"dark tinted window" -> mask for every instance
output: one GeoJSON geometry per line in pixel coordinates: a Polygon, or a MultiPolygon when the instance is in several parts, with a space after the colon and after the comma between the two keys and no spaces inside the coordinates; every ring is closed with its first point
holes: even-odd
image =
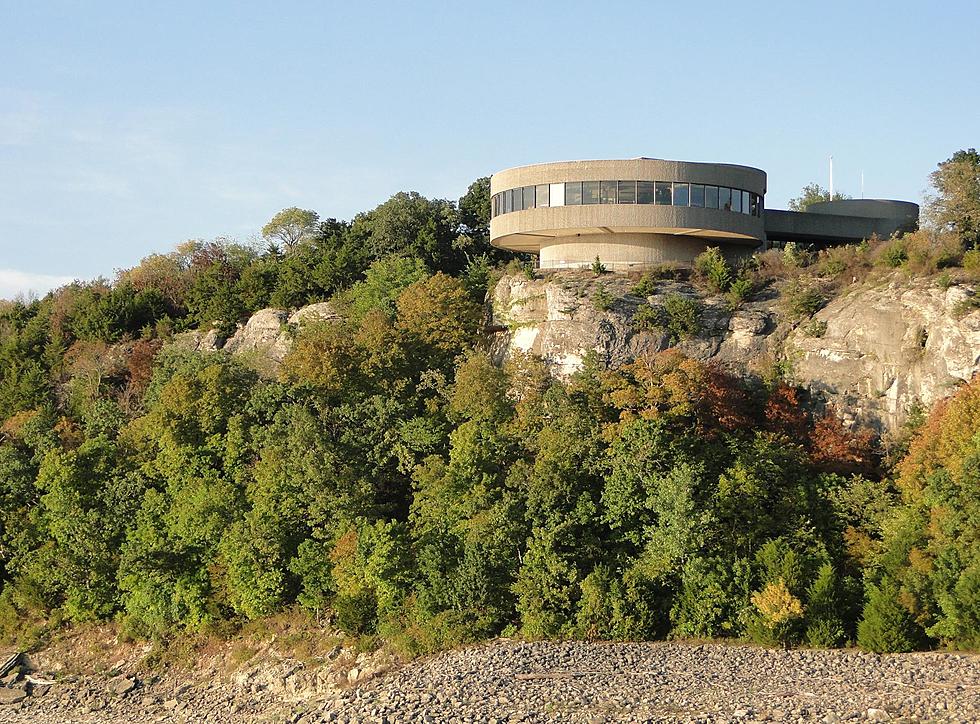
{"type": "Polygon", "coordinates": [[[523,209],[529,209],[534,208],[535,204],[535,186],[523,187],[523,209]]]}
{"type": "Polygon", "coordinates": [[[703,185],[695,184],[691,184],[691,207],[704,207],[705,203],[705,188],[703,185]]]}
{"type": "Polygon", "coordinates": [[[725,210],[731,210],[731,188],[719,187],[719,208],[725,210]]]}
{"type": "Polygon", "coordinates": [[[678,206],[689,206],[689,184],[685,183],[673,183],[673,205],[678,206]]]}
{"type": "Polygon", "coordinates": [[[741,212],[741,204],[742,196],[741,191],[736,189],[732,189],[731,206],[731,210],[735,212],[741,212]]]}
{"type": "Polygon", "coordinates": [[[535,199],[537,207],[549,207],[549,184],[540,184],[535,187],[535,199]]]}
{"type": "Polygon", "coordinates": [[[618,202],[622,204],[625,203],[632,204],[636,202],[636,181],[618,181],[618,202]]]}
{"type": "Polygon", "coordinates": [[[646,181],[637,181],[637,204],[650,204],[654,203],[654,182],[646,181]]]}
{"type": "Polygon", "coordinates": [[[586,181],[582,183],[582,204],[595,204],[599,203],[599,181],[586,181]]]}
{"type": "Polygon", "coordinates": [[[672,186],[670,182],[656,182],[656,203],[659,205],[672,205],[672,186]]]}
{"type": "Polygon", "coordinates": [[[759,215],[758,195],[754,194],[750,194],[750,200],[751,208],[750,212],[754,217],[759,215]]]}
{"type": "Polygon", "coordinates": [[[705,207],[715,209],[719,208],[719,189],[715,186],[705,186],[705,207]]]}
{"type": "Polygon", "coordinates": [[[746,191],[742,191],[742,213],[749,214],[750,212],[750,194],[746,191]]]}
{"type": "Polygon", "coordinates": [[[613,204],[617,203],[617,181],[600,181],[600,203],[605,204],[613,204]]]}
{"type": "Polygon", "coordinates": [[[565,205],[582,205],[582,182],[565,182],[565,205]]]}

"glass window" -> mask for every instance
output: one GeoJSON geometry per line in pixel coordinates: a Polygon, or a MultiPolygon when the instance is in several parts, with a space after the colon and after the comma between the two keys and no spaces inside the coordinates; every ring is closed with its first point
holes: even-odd
{"type": "Polygon", "coordinates": [[[656,182],[656,203],[659,205],[672,205],[672,190],[670,182],[656,182]]]}
{"type": "Polygon", "coordinates": [[[524,198],[523,209],[529,209],[534,208],[535,204],[535,186],[527,186],[523,188],[523,200],[524,198]]]}
{"type": "Polygon", "coordinates": [[[497,213],[498,196],[494,194],[491,198],[491,218],[496,217],[497,213]]]}
{"type": "Polygon", "coordinates": [[[719,208],[719,188],[715,186],[705,186],[705,207],[715,209],[719,208]]]}
{"type": "Polygon", "coordinates": [[[519,211],[523,209],[523,190],[522,186],[517,188],[513,189],[513,211],[519,211]]]}
{"type": "Polygon", "coordinates": [[[691,184],[691,207],[704,207],[705,203],[705,186],[698,184],[691,184]]]}
{"type": "Polygon", "coordinates": [[[549,206],[549,184],[540,184],[535,187],[536,207],[540,208],[549,206]]]}
{"type": "Polygon", "coordinates": [[[637,181],[637,204],[650,204],[654,203],[654,182],[648,181],[637,181]]]}
{"type": "Polygon", "coordinates": [[[599,203],[599,181],[586,181],[582,183],[583,190],[582,193],[582,204],[595,204],[599,203]]]}
{"type": "Polygon", "coordinates": [[[503,193],[504,204],[503,213],[510,213],[513,209],[513,194],[512,190],[508,190],[503,193]]]}
{"type": "Polygon", "coordinates": [[[732,189],[731,196],[731,211],[739,213],[741,212],[741,202],[742,198],[741,191],[736,189],[732,189]]]}
{"type": "Polygon", "coordinates": [[[618,203],[623,204],[632,204],[636,203],[636,181],[618,181],[618,203]]]}
{"type": "Polygon", "coordinates": [[[759,216],[758,201],[759,196],[753,193],[750,196],[750,212],[752,216],[759,216]]]}
{"type": "Polygon", "coordinates": [[[725,210],[731,211],[731,188],[719,187],[719,208],[725,210]]]}
{"type": "Polygon", "coordinates": [[[617,181],[600,181],[600,203],[605,204],[613,204],[617,203],[617,181]]]}
{"type": "Polygon", "coordinates": [[[582,182],[565,182],[565,205],[582,205],[582,182]]]}
{"type": "Polygon", "coordinates": [[[685,183],[673,183],[673,205],[678,206],[689,206],[689,184],[685,183]]]}
{"type": "Polygon", "coordinates": [[[746,191],[742,191],[742,213],[749,214],[750,212],[750,194],[746,191]]]}
{"type": "Polygon", "coordinates": [[[549,195],[550,205],[554,207],[564,206],[565,200],[565,192],[564,183],[554,183],[549,185],[549,195]]]}

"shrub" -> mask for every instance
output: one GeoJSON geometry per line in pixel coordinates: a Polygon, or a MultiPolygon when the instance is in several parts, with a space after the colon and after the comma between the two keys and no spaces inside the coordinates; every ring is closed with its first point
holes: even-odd
{"type": "Polygon", "coordinates": [[[828,302],[827,297],[817,284],[797,281],[789,285],[784,292],[784,304],[789,315],[794,321],[811,316],[822,308],[828,302]]]}
{"type": "Polygon", "coordinates": [[[908,261],[909,257],[906,243],[902,240],[894,240],[884,246],[878,258],[879,263],[887,267],[894,268],[900,267],[908,261]]]}
{"type": "Polygon", "coordinates": [[[752,635],[759,643],[789,645],[795,640],[797,625],[803,616],[804,608],[799,599],[792,595],[783,579],[767,584],[761,591],[752,594],[751,601],[759,615],[751,629],[752,635]]]}
{"type": "Polygon", "coordinates": [[[839,614],[841,608],[837,593],[837,583],[832,566],[828,562],[819,569],[817,577],[809,588],[807,600],[808,604],[805,617],[806,633],[806,641],[810,646],[827,648],[839,645],[844,637],[843,621],[839,614]]]}
{"type": "Polygon", "coordinates": [[[592,296],[592,303],[596,310],[601,311],[607,311],[612,308],[615,298],[608,290],[605,285],[600,283],[597,286],[592,296]]]}
{"type": "Polygon", "coordinates": [[[921,631],[914,621],[910,613],[899,601],[899,588],[893,579],[887,577],[878,585],[869,585],[868,597],[862,618],[858,625],[858,643],[861,648],[878,653],[908,652],[916,649],[921,641],[922,637],[921,631]]]}
{"type": "Polygon", "coordinates": [[[698,279],[710,291],[714,293],[726,292],[732,283],[732,270],[718,247],[709,247],[694,259],[694,268],[698,279]]]}
{"type": "Polygon", "coordinates": [[[731,285],[728,291],[728,298],[731,308],[737,307],[749,298],[754,291],[754,284],[750,279],[744,276],[739,276],[731,285]]]}
{"type": "Polygon", "coordinates": [[[591,270],[595,276],[599,276],[606,272],[606,267],[602,263],[599,256],[597,255],[591,265],[591,270]]]}
{"type": "Polygon", "coordinates": [[[677,293],[671,293],[664,299],[664,310],[667,316],[667,329],[672,343],[695,336],[700,332],[700,315],[701,309],[698,301],[677,293]]]}
{"type": "Polygon", "coordinates": [[[643,274],[639,281],[635,284],[631,290],[632,295],[642,297],[648,297],[653,295],[656,291],[656,278],[652,273],[648,272],[643,274]]]}
{"type": "Polygon", "coordinates": [[[971,272],[980,273],[980,248],[974,248],[964,252],[961,263],[964,269],[971,272]]]}
{"type": "Polygon", "coordinates": [[[642,304],[637,310],[633,318],[633,327],[638,331],[649,331],[655,329],[664,329],[666,326],[666,319],[662,308],[653,306],[649,304],[642,304]]]}
{"type": "Polygon", "coordinates": [[[809,265],[811,259],[811,255],[805,251],[799,248],[795,242],[787,242],[783,248],[782,256],[784,261],[787,266],[798,268],[802,268],[809,265]]]}
{"type": "Polygon", "coordinates": [[[801,326],[801,331],[809,337],[818,338],[822,338],[826,333],[828,325],[826,321],[814,319],[802,325],[801,326]]]}

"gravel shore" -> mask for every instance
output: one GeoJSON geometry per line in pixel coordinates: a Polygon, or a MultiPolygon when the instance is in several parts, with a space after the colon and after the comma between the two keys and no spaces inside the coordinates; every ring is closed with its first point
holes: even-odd
{"type": "Polygon", "coordinates": [[[530,643],[502,640],[480,646],[444,653],[333,692],[315,694],[225,681],[204,681],[179,685],[171,680],[135,680],[133,685],[92,677],[52,684],[49,690],[0,707],[0,721],[23,722],[227,722],[251,721],[312,722],[640,722],[663,721],[708,722],[890,720],[980,722],[980,656],[933,653],[881,656],[853,651],[778,651],[738,645],[671,643],[530,643]]]}

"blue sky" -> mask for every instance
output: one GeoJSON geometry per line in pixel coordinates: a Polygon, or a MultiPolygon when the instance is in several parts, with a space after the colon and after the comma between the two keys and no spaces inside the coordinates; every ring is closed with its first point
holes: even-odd
{"type": "Polygon", "coordinates": [[[280,208],[296,205],[343,219],[373,207],[401,189],[456,200],[473,179],[509,166],[563,159],[647,156],[751,164],[769,173],[768,207],[780,208],[810,180],[827,186],[827,158],[834,154],[836,187],[858,196],[863,169],[866,196],[919,200],[934,166],[960,148],[980,146],[980,3],[970,0],[939,2],[670,2],[425,2],[61,2],[0,0],[0,297],[74,278],[108,275],[189,238],[250,237],[280,208]]]}

